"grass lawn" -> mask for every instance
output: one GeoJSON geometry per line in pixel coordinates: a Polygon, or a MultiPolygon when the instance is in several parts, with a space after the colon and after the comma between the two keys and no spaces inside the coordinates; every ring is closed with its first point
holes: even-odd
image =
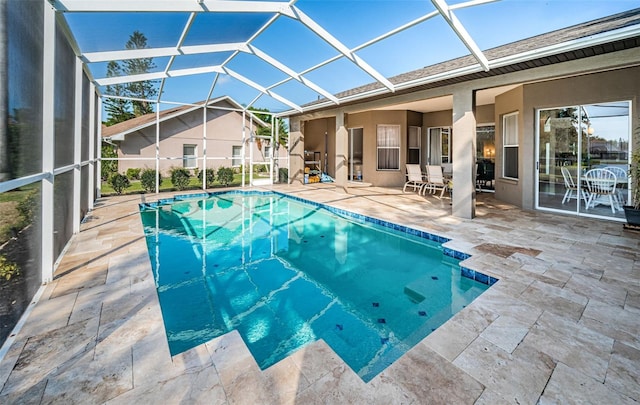
{"type": "Polygon", "coordinates": [[[32,189],[26,188],[14,190],[3,193],[0,193],[0,245],[4,244],[7,241],[13,236],[13,229],[18,230],[17,228],[21,227],[23,220],[17,208],[18,204],[26,198],[32,191],[32,189]]]}
{"type": "MultiPolygon", "coordinates": [[[[132,180],[130,186],[124,190],[122,194],[137,194],[144,193],[140,181],[136,180],[132,180]]],[[[169,178],[163,178],[159,190],[161,192],[177,191],[177,188],[174,187],[169,178]]],[[[106,196],[114,195],[116,194],[111,185],[106,182],[102,182],[101,189],[101,195],[106,196]]],[[[197,190],[202,188],[202,184],[199,179],[191,176],[189,185],[185,190],[197,190]]],[[[226,187],[235,187],[240,186],[242,177],[241,174],[234,174],[234,180],[226,187]]],[[[225,187],[216,181],[212,184],[207,184],[207,189],[225,187]]],[[[245,180],[248,181],[248,175],[245,180]]]]}

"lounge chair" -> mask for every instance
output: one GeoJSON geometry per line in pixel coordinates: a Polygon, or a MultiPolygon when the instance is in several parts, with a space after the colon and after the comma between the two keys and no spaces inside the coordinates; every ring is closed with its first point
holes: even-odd
{"type": "Polygon", "coordinates": [[[440,197],[441,199],[448,186],[447,187],[448,182],[446,182],[444,177],[442,167],[438,165],[426,165],[427,175],[427,184],[422,191],[424,195],[428,189],[430,193],[435,194],[437,190],[441,190],[440,197]]]}
{"type": "Polygon", "coordinates": [[[403,193],[406,192],[406,187],[413,187],[414,191],[418,190],[419,194],[427,183],[424,181],[420,166],[421,165],[415,164],[406,164],[406,171],[407,181],[404,185],[403,189],[403,193]]]}

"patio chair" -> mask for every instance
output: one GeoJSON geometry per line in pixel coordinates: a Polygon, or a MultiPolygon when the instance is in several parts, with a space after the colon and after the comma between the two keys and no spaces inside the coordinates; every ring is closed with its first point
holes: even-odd
{"type": "Polygon", "coordinates": [[[420,168],[420,165],[416,164],[406,164],[406,172],[407,180],[403,188],[403,193],[406,192],[406,187],[412,187],[416,192],[416,188],[419,193],[420,193],[425,185],[428,183],[424,181],[423,175],[420,168]]]}
{"type": "Polygon", "coordinates": [[[585,203],[585,207],[589,206],[588,205],[588,201],[589,197],[584,187],[579,188],[572,175],[568,168],[562,165],[561,170],[564,179],[564,183],[566,190],[563,198],[562,203],[563,204],[571,199],[577,199],[582,198],[585,203]]]}
{"type": "Polygon", "coordinates": [[[437,190],[441,190],[440,197],[441,199],[448,186],[447,187],[448,182],[444,178],[442,167],[438,165],[426,165],[427,175],[427,183],[423,190],[424,195],[428,189],[430,193],[435,194],[437,190]]]}
{"type": "Polygon", "coordinates": [[[585,175],[585,179],[590,193],[586,209],[594,208],[596,204],[608,202],[611,208],[613,214],[615,214],[616,209],[622,210],[617,197],[616,190],[616,186],[617,180],[615,175],[612,171],[598,168],[589,170],[585,175]]]}
{"type": "Polygon", "coordinates": [[[626,197],[625,195],[626,187],[628,183],[627,174],[626,170],[618,166],[608,166],[603,169],[612,171],[616,177],[617,182],[616,193],[617,191],[618,202],[622,205],[626,205],[626,197]]]}

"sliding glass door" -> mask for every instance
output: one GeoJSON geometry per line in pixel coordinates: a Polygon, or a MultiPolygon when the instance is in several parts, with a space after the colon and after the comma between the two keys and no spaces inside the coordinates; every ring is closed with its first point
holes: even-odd
{"type": "Polygon", "coordinates": [[[537,147],[537,208],[601,217],[625,218],[621,208],[628,197],[628,181],[625,174],[628,170],[630,130],[629,102],[608,103],[570,106],[552,109],[538,110],[537,147]],[[589,171],[593,169],[604,169],[615,174],[615,189],[611,190],[612,198],[607,194],[600,191],[594,191],[595,182],[588,179],[596,174],[602,175],[602,171],[589,171]]]}

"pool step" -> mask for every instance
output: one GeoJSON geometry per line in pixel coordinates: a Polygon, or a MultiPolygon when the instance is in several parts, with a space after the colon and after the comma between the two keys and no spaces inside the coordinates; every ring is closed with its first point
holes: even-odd
{"type": "Polygon", "coordinates": [[[433,297],[441,287],[441,285],[438,281],[438,277],[431,275],[425,275],[405,285],[404,292],[413,302],[420,303],[429,297],[433,297]]]}
{"type": "Polygon", "coordinates": [[[425,300],[426,297],[424,295],[413,289],[408,285],[404,287],[404,293],[408,296],[411,301],[415,303],[419,303],[425,300]]]}

